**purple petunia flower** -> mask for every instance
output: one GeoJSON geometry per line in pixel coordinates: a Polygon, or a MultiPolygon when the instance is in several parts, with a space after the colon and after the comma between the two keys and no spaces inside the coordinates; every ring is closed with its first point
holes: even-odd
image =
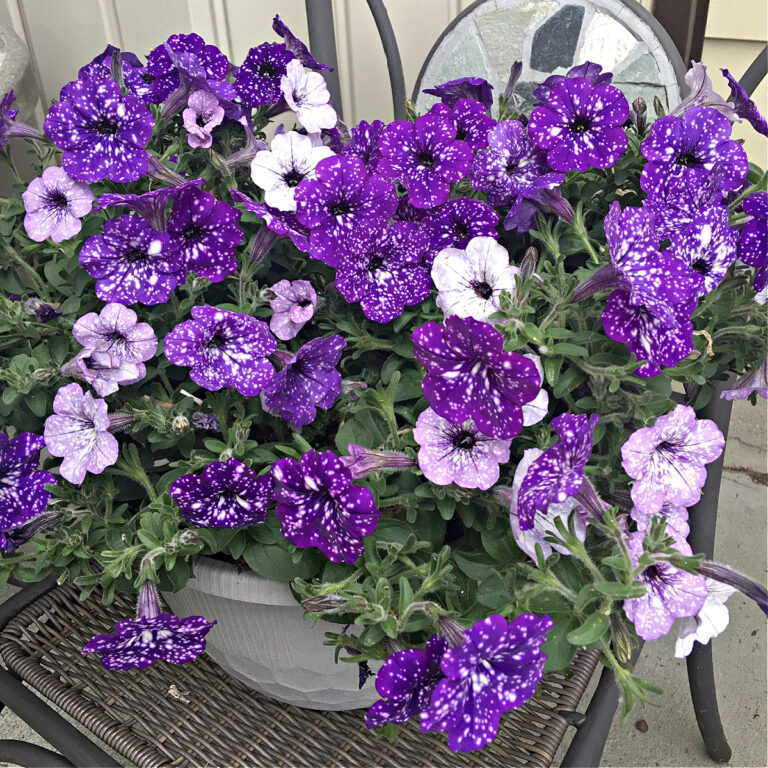
{"type": "Polygon", "coordinates": [[[332,267],[337,267],[341,257],[345,252],[345,235],[356,225],[363,222],[372,225],[385,222],[394,212],[397,206],[397,194],[394,185],[382,176],[368,175],[362,160],[356,157],[336,156],[321,160],[315,168],[316,180],[304,180],[296,189],[295,196],[298,222],[310,230],[310,256],[320,260],[332,267]]]}
{"type": "Polygon", "coordinates": [[[270,319],[270,330],[278,339],[286,341],[295,337],[306,323],[312,318],[318,302],[317,294],[311,284],[305,280],[288,281],[284,279],[271,286],[270,290],[275,294],[275,298],[270,301],[270,306],[273,311],[273,315],[270,319]]]}
{"type": "Polygon", "coordinates": [[[381,155],[377,145],[381,133],[385,126],[384,122],[380,120],[374,120],[371,124],[363,120],[351,129],[351,140],[342,148],[342,154],[358,156],[364,163],[369,172],[376,172],[381,155]]]}
{"type": "Polygon", "coordinates": [[[79,254],[80,265],[96,280],[96,295],[103,301],[129,305],[137,302],[147,305],[166,303],[172,291],[184,280],[184,261],[176,243],[169,234],[153,230],[145,220],[137,216],[127,214],[106,221],[101,235],[92,236],[86,240],[79,254]]]}
{"type": "Polygon", "coordinates": [[[681,117],[694,107],[710,107],[715,109],[733,122],[738,119],[734,111],[734,105],[715,92],[712,81],[707,72],[707,68],[703,63],[692,61],[690,69],[686,72],[685,81],[690,90],[684,99],[671,111],[670,115],[681,117]]]}
{"type": "Polygon", "coordinates": [[[200,476],[193,474],[184,475],[171,483],[169,491],[171,497],[178,507],[183,518],[196,527],[225,528],[238,528],[265,522],[271,498],[273,482],[270,475],[259,476],[250,468],[233,457],[224,462],[216,461],[208,465],[200,476]]]}
{"type": "Polygon", "coordinates": [[[396,121],[386,126],[380,136],[378,146],[382,156],[378,165],[378,172],[400,182],[407,190],[411,204],[419,208],[432,208],[445,202],[450,195],[450,184],[457,182],[466,176],[471,167],[472,151],[465,142],[456,140],[456,129],[453,123],[438,114],[427,114],[417,119],[415,123],[407,121],[396,121]]]}
{"type": "Polygon", "coordinates": [[[531,464],[520,488],[517,510],[520,529],[524,531],[533,528],[536,511],[544,514],[552,503],[563,504],[570,497],[578,493],[585,481],[584,469],[592,453],[594,431],[600,419],[594,414],[588,417],[584,414],[573,415],[565,413],[552,420],[551,424],[559,439],[531,464]]]}
{"type": "Polygon", "coordinates": [[[451,316],[445,320],[445,327],[433,322],[426,322],[411,334],[416,358],[428,370],[422,388],[424,396],[435,411],[441,416],[458,425],[471,418],[483,434],[491,437],[509,439],[518,435],[523,426],[522,405],[533,400],[539,392],[542,381],[534,363],[517,353],[503,351],[503,336],[492,325],[469,318],[451,316]]]}
{"type": "Polygon", "coordinates": [[[315,167],[322,160],[335,154],[331,149],[322,145],[316,135],[312,137],[291,131],[274,136],[270,150],[263,150],[257,153],[251,165],[251,177],[255,184],[265,191],[264,202],[268,205],[283,211],[296,211],[295,189],[305,179],[315,179],[315,167]]]}
{"type": "Polygon", "coordinates": [[[365,717],[366,728],[372,729],[388,722],[401,724],[424,711],[428,707],[433,691],[443,677],[440,667],[440,661],[447,648],[447,640],[434,634],[426,643],[426,650],[414,648],[392,654],[386,661],[377,674],[376,679],[376,690],[382,698],[372,705],[365,717]]]}
{"type": "Polygon", "coordinates": [[[607,336],[616,342],[625,344],[638,361],[646,361],[634,371],[636,375],[645,378],[661,374],[661,366],[673,367],[693,352],[693,326],[691,322],[693,304],[680,304],[674,307],[674,316],[669,320],[661,319],[643,305],[633,305],[629,291],[618,289],[608,297],[602,316],[602,324],[607,336]]]}
{"type": "Polygon", "coordinates": [[[459,424],[453,424],[436,413],[430,407],[419,415],[413,431],[414,440],[420,447],[418,454],[419,467],[430,482],[442,486],[454,483],[463,488],[477,488],[488,491],[499,479],[499,465],[509,462],[511,440],[492,438],[482,434],[471,419],[459,424]]]}
{"type": "Polygon", "coordinates": [[[313,450],[304,454],[298,462],[288,457],[277,461],[272,468],[272,475],[275,481],[274,497],[277,503],[275,513],[281,524],[281,532],[291,543],[301,548],[316,546],[332,561],[353,564],[364,552],[363,538],[373,533],[377,526],[380,513],[375,506],[372,491],[352,484],[350,472],[330,450],[320,453],[313,450]]]}
{"type": "Polygon", "coordinates": [[[82,649],[82,653],[96,653],[100,655],[103,666],[110,670],[144,669],[161,660],[176,664],[183,664],[194,660],[206,649],[205,637],[216,622],[209,622],[201,616],[191,616],[181,619],[172,614],[161,613],[155,587],[151,581],[144,581],[140,587],[138,619],[127,619],[117,622],[114,633],[94,636],[82,649]]]}
{"type": "Polygon", "coordinates": [[[315,338],[305,344],[285,361],[285,367],[278,371],[264,389],[263,396],[266,407],[299,428],[314,422],[317,407],[329,410],[341,393],[342,376],[336,369],[346,342],[340,335],[334,335],[324,338],[315,338]]]}
{"type": "Polygon", "coordinates": [[[449,200],[442,205],[429,211],[423,221],[423,231],[427,238],[426,249],[423,259],[427,266],[431,266],[438,253],[446,248],[464,249],[474,237],[496,237],[496,228],[499,218],[497,213],[484,201],[466,197],[457,197],[449,200]]]}
{"type": "MultiPolygon", "coordinates": [[[[0,432],[0,532],[10,538],[9,534],[44,512],[51,495],[45,488],[46,483],[57,483],[56,479],[50,472],[38,470],[40,459],[40,452],[45,445],[44,437],[28,432],[22,432],[11,438],[0,432]]],[[[0,540],[0,553],[6,546],[0,540]]]]}
{"type": "Polygon", "coordinates": [[[298,120],[308,133],[317,133],[323,130],[335,129],[338,119],[337,115],[330,101],[330,94],[325,79],[320,73],[305,70],[303,66],[298,60],[294,59],[288,63],[285,74],[281,77],[280,86],[286,105],[295,113],[298,120]]]}
{"type": "Polygon", "coordinates": [[[760,113],[755,104],[746,91],[731,74],[727,69],[721,69],[721,71],[728,82],[731,92],[731,97],[734,103],[734,111],[738,116],[747,120],[757,132],[768,137],[768,123],[765,118],[760,113]]]}
{"type": "Polygon", "coordinates": [[[237,270],[237,246],[243,241],[243,234],[239,224],[241,213],[230,204],[216,199],[212,193],[190,185],[175,198],[167,224],[167,230],[178,249],[177,258],[184,264],[184,268],[208,279],[212,282],[220,282],[237,270]]]}
{"type": "MultiPolygon", "coordinates": [[[[35,321],[39,323],[46,323],[51,321],[63,314],[61,310],[36,298],[29,298],[24,303],[24,310],[35,315],[35,321]]],[[[11,297],[14,295],[9,295],[9,299],[16,301],[21,299],[21,296],[17,299],[11,297]]]]}
{"type": "Polygon", "coordinates": [[[148,96],[151,91],[150,85],[143,80],[141,76],[144,68],[139,58],[133,52],[123,51],[108,43],[104,51],[78,70],[78,79],[82,80],[90,78],[110,78],[112,61],[114,55],[119,51],[122,77],[127,88],[133,93],[138,96],[146,103],[151,103],[148,96]]]}
{"type": "Polygon", "coordinates": [[[42,133],[38,130],[25,124],[15,122],[15,118],[18,114],[18,110],[12,109],[11,106],[15,100],[15,95],[13,89],[3,95],[0,101],[0,149],[2,149],[10,138],[19,137],[34,139],[40,139],[44,138],[42,133]]]}
{"type": "Polygon", "coordinates": [[[691,270],[686,259],[680,257],[673,251],[659,252],[653,216],[645,207],[628,207],[622,210],[619,201],[614,201],[604,221],[604,226],[611,262],[601,267],[580,284],[575,291],[573,301],[580,301],[598,290],[610,287],[617,287],[628,292],[629,303],[633,306],[643,306],[654,315],[669,324],[674,323],[676,312],[675,307],[695,295],[701,283],[701,277],[691,270]]]}
{"type": "Polygon", "coordinates": [[[464,752],[482,748],[496,737],[501,714],[519,707],[531,697],[543,675],[543,666],[548,656],[540,650],[553,623],[549,617],[524,614],[509,622],[497,613],[477,622],[465,632],[464,645],[446,650],[439,665],[445,678],[438,683],[428,708],[421,715],[421,731],[442,730],[447,732],[449,747],[454,751],[464,752]]]}
{"type": "Polygon", "coordinates": [[[489,110],[493,104],[493,86],[484,79],[477,77],[469,77],[452,80],[429,89],[424,89],[424,93],[436,96],[445,104],[452,108],[458,100],[464,98],[473,99],[481,103],[489,110]]]}
{"type": "Polygon", "coordinates": [[[693,295],[699,297],[712,292],[724,278],[729,268],[736,261],[738,232],[728,227],[729,220],[728,211],[724,206],[713,206],[696,215],[685,230],[672,236],[671,252],[681,260],[688,264],[693,271],[701,276],[701,285],[693,295]]]}
{"type": "Polygon", "coordinates": [[[300,222],[296,214],[290,211],[281,211],[260,202],[252,200],[237,190],[232,188],[230,191],[233,201],[242,203],[248,211],[254,213],[264,221],[264,226],[275,235],[288,237],[297,249],[305,253],[309,251],[310,229],[300,222]]]}
{"type": "Polygon", "coordinates": [[[522,234],[536,228],[538,213],[553,214],[572,224],[573,220],[573,210],[570,204],[563,196],[559,189],[545,187],[530,190],[517,198],[513,203],[504,221],[504,229],[509,230],[515,229],[522,234]]]}
{"type": "Polygon", "coordinates": [[[117,461],[119,450],[117,439],[109,432],[110,420],[106,402],[102,399],[96,399],[88,392],[84,392],[78,383],[72,383],[58,389],[53,402],[53,414],[46,419],[44,429],[45,446],[51,455],[63,458],[59,471],[64,478],[75,485],[81,485],[87,472],[98,474],[117,461]]]}
{"type": "MultiPolygon", "coordinates": [[[[701,610],[706,598],[707,591],[705,578],[676,568],[669,563],[657,562],[642,571],[637,580],[646,586],[648,593],[644,596],[625,600],[623,604],[624,612],[633,623],[638,636],[647,641],[656,640],[669,632],[676,619],[694,616],[701,610]]],[[[629,533],[625,540],[633,566],[637,567],[639,558],[644,552],[643,542],[644,532],[629,533]]],[[[675,547],[682,554],[688,556],[693,554],[690,546],[680,534],[668,527],[667,532],[675,541],[675,547]]]]}
{"type": "Polygon", "coordinates": [[[500,294],[505,291],[514,297],[516,290],[515,276],[520,274],[520,268],[510,265],[508,251],[492,237],[474,237],[464,249],[446,248],[437,255],[431,268],[431,277],[438,291],[436,303],[446,316],[472,317],[477,320],[487,320],[490,315],[500,310],[500,294]]]}
{"type": "Polygon", "coordinates": [[[473,151],[488,146],[488,132],[496,125],[496,121],[489,115],[486,107],[481,103],[473,99],[462,98],[457,101],[452,108],[443,103],[435,104],[427,113],[437,115],[452,122],[456,129],[455,139],[466,142],[473,151]]]}
{"type": "Polygon", "coordinates": [[[529,137],[526,129],[521,122],[506,120],[493,127],[488,134],[488,148],[477,153],[474,158],[470,182],[475,189],[486,192],[489,203],[495,207],[502,207],[511,204],[520,197],[530,197],[535,190],[558,186],[564,179],[564,174],[552,172],[546,161],[546,152],[534,146],[529,137]]]}
{"type": "Polygon", "coordinates": [[[614,165],[623,154],[627,146],[627,137],[622,127],[629,116],[629,107],[623,92],[610,85],[594,85],[584,77],[566,78],[554,86],[549,93],[546,104],[533,110],[528,125],[529,135],[534,145],[547,151],[547,162],[555,171],[587,170],[591,167],[608,168],[614,165]]]}
{"type": "Polygon", "coordinates": [[[689,406],[677,405],[673,411],[657,418],[653,426],[636,430],[622,446],[622,465],[627,474],[635,480],[631,493],[634,504],[642,514],[656,514],[666,501],[687,508],[698,502],[706,479],[705,465],[717,459],[723,451],[725,440],[717,425],[711,420],[697,419],[695,411],[689,406]]]}
{"type": "Polygon", "coordinates": [[[649,135],[641,144],[641,150],[647,161],[640,178],[640,186],[649,195],[668,176],[701,176],[704,171],[710,171],[716,162],[721,163],[721,188],[726,191],[739,188],[747,174],[748,164],[746,153],[739,143],[730,139],[731,124],[727,117],[709,107],[693,107],[681,118],[670,115],[657,120],[651,127],[649,135]]]}
{"type": "Polygon", "coordinates": [[[509,501],[510,524],[516,544],[536,563],[536,544],[541,547],[543,558],[548,559],[553,550],[565,555],[571,555],[570,551],[565,547],[547,540],[547,536],[558,533],[554,518],[560,518],[567,527],[570,514],[576,509],[574,517],[574,530],[577,537],[583,542],[586,537],[587,515],[572,496],[561,502],[552,502],[543,510],[544,514],[533,515],[533,526],[524,529],[521,523],[519,504],[521,487],[533,463],[543,455],[544,451],[536,448],[524,450],[523,456],[516,468],[511,492],[503,497],[509,501]]]}
{"type": "Polygon", "coordinates": [[[417,225],[407,222],[395,222],[389,225],[369,225],[361,224],[354,228],[347,237],[343,254],[338,265],[334,284],[347,302],[360,302],[364,315],[375,322],[386,323],[400,316],[406,306],[418,304],[429,296],[431,288],[429,273],[421,261],[424,240],[420,233],[417,225]]]}
{"type": "Polygon", "coordinates": [[[224,110],[221,106],[218,99],[213,93],[203,90],[197,90],[190,94],[187,108],[182,112],[183,123],[188,135],[187,140],[191,148],[210,148],[213,140],[211,133],[214,128],[221,124],[224,118],[224,110]]]}
{"type": "Polygon", "coordinates": [[[63,169],[55,166],[49,166],[43,171],[42,176],[31,181],[22,195],[26,212],[24,220],[24,228],[31,239],[40,243],[49,237],[57,243],[70,239],[83,228],[80,219],[92,210],[94,196],[87,184],[72,180],[63,169]]]}
{"type": "Polygon", "coordinates": [[[599,86],[610,85],[613,78],[613,74],[609,72],[602,72],[601,65],[591,62],[586,62],[571,68],[565,75],[551,75],[532,92],[537,102],[537,107],[546,103],[553,88],[560,82],[565,79],[582,78],[586,80],[594,86],[599,86]]]}
{"type": "Polygon", "coordinates": [[[753,392],[765,399],[768,399],[768,358],[753,370],[748,372],[744,375],[734,382],[732,386],[721,393],[720,397],[731,401],[743,399],[749,397],[753,392]]]}
{"type": "Polygon", "coordinates": [[[272,28],[275,33],[284,39],[283,41],[288,50],[306,67],[310,69],[333,71],[333,68],[325,65],[319,62],[313,57],[305,44],[295,36],[284,22],[276,15],[273,20],[272,28]]]}
{"type": "Polygon", "coordinates": [[[211,392],[224,388],[234,389],[244,396],[255,396],[261,392],[274,375],[274,367],[265,359],[276,350],[276,343],[269,331],[266,323],[250,316],[206,305],[191,307],[192,319],[176,326],[165,336],[164,355],[175,365],[191,367],[190,379],[211,392]]]}
{"type": "Polygon", "coordinates": [[[759,292],[768,284],[768,192],[757,192],[744,199],[743,204],[744,213],[753,218],[743,226],[738,245],[738,256],[741,261],[750,266],[757,268],[754,281],[754,289],[759,292]]]}
{"type": "Polygon", "coordinates": [[[63,150],[62,166],[69,176],[76,180],[92,183],[106,178],[118,182],[136,181],[147,173],[148,165],[146,146],[152,135],[154,120],[152,114],[139,98],[129,93],[122,94],[119,85],[111,79],[88,79],[75,81],[66,88],[60,100],[51,106],[44,123],[45,133],[57,147],[63,150]]]}
{"type": "Polygon", "coordinates": [[[295,57],[284,44],[266,42],[250,49],[242,65],[238,68],[234,83],[238,95],[246,107],[253,107],[276,104],[283,98],[280,85],[281,78],[286,72],[286,66],[295,57]]]}

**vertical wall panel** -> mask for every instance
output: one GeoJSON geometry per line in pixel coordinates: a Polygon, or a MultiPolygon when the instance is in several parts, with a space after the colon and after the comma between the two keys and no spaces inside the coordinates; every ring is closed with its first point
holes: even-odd
{"type": "Polygon", "coordinates": [[[115,0],[116,8],[125,49],[133,52],[142,58],[153,48],[167,39],[171,34],[193,32],[190,10],[187,0],[121,0],[115,0]]]}

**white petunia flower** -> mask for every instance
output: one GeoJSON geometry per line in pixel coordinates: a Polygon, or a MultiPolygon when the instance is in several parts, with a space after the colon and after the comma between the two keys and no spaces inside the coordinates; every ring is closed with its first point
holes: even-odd
{"type": "Polygon", "coordinates": [[[520,271],[518,267],[510,265],[507,250],[491,237],[481,236],[471,239],[465,249],[445,248],[436,257],[431,270],[432,279],[439,292],[437,303],[447,317],[455,315],[462,318],[470,317],[483,322],[492,314],[500,309],[499,298],[503,290],[515,295],[515,276],[520,271]]]}
{"type": "Polygon", "coordinates": [[[713,579],[706,578],[707,595],[704,604],[696,616],[680,619],[678,626],[678,636],[675,646],[675,657],[684,658],[691,654],[695,640],[705,645],[713,638],[725,631],[729,623],[729,611],[725,604],[728,599],[736,590],[729,586],[713,579]]]}
{"type": "Polygon", "coordinates": [[[287,64],[286,73],[281,79],[281,89],[289,108],[295,112],[300,123],[309,133],[317,133],[324,129],[333,129],[337,123],[337,115],[330,101],[330,95],[324,77],[317,72],[305,70],[300,61],[293,59],[287,64]]]}

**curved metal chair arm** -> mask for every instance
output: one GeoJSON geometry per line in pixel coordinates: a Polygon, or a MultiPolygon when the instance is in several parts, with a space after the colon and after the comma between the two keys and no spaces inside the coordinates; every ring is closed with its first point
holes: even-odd
{"type": "Polygon", "coordinates": [[[75,768],[74,764],[57,753],[37,745],[22,741],[10,740],[0,740],[0,761],[17,764],[29,768],[75,768]]]}
{"type": "Polygon", "coordinates": [[[768,74],[768,45],[763,49],[758,55],[743,75],[739,82],[746,92],[751,95],[760,83],[768,74]]]}

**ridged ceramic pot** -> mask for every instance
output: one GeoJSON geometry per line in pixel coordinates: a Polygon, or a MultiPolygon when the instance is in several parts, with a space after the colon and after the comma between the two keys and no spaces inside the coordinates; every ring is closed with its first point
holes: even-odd
{"type": "Polygon", "coordinates": [[[230,674],[267,696],[300,707],[323,710],[344,710],[368,707],[378,698],[372,678],[359,690],[359,665],[334,661],[334,649],[324,644],[324,633],[340,626],[320,621],[314,628],[303,617],[303,611],[294,598],[287,583],[264,578],[251,571],[239,572],[234,565],[200,556],[194,563],[194,577],[177,593],[164,593],[163,598],[178,616],[201,615],[218,622],[207,635],[207,653],[230,674]]]}

